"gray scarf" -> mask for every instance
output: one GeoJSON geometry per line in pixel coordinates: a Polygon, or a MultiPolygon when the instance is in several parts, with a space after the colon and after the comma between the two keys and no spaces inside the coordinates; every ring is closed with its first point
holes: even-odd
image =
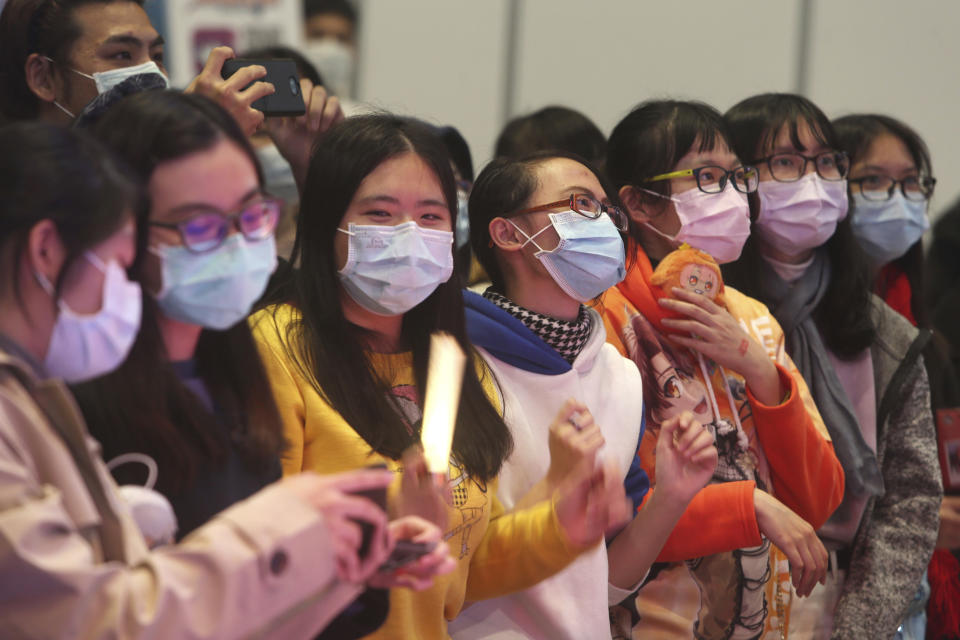
{"type": "MultiPolygon", "coordinates": [[[[784,331],[787,350],[809,387],[813,398],[831,437],[834,449],[846,476],[845,502],[848,497],[884,494],[883,483],[876,456],[864,439],[851,402],[844,390],[834,369],[812,315],[826,291],[831,276],[831,266],[827,255],[821,250],[816,253],[813,263],[792,286],[782,280],[773,269],[766,269],[761,277],[761,294],[784,331]]],[[[845,511],[842,503],[837,512],[845,511]]]]}

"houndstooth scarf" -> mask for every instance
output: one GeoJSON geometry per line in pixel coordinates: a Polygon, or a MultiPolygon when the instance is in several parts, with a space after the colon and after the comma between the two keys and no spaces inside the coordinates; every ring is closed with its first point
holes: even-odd
{"type": "Polygon", "coordinates": [[[592,319],[585,306],[581,305],[577,319],[573,321],[564,321],[521,307],[489,287],[482,296],[519,320],[565,359],[571,365],[587,343],[592,327],[592,319]]]}

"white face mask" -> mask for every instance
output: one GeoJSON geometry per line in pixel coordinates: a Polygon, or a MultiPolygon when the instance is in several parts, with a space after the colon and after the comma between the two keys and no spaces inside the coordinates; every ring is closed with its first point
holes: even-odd
{"type": "Polygon", "coordinates": [[[854,212],[851,224],[855,236],[866,253],[876,265],[882,266],[902,256],[919,240],[930,225],[926,215],[927,201],[910,201],[898,190],[893,197],[884,201],[876,201],[868,200],[858,193],[854,194],[854,212]]]}
{"type": "Polygon", "coordinates": [[[101,72],[96,72],[91,75],[72,69],[71,70],[78,74],[91,79],[95,82],[98,94],[105,93],[128,78],[136,75],[147,74],[155,74],[161,76],[164,80],[165,85],[169,87],[169,82],[167,78],[161,71],[156,63],[152,61],[148,61],[139,65],[119,68],[101,72]]]}
{"type": "Polygon", "coordinates": [[[43,274],[35,273],[38,282],[57,302],[59,309],[44,364],[47,373],[71,383],[82,382],[105,374],[117,368],[125,359],[136,338],[140,324],[142,307],[141,290],[138,283],[129,281],[124,271],[115,260],[105,265],[95,254],[88,252],[83,256],[104,275],[101,310],[92,314],[77,314],[62,299],[58,299],[51,283],[43,274]]]}
{"type": "Polygon", "coordinates": [[[172,506],[165,496],[153,489],[158,476],[158,465],[154,459],[143,453],[132,452],[119,455],[105,464],[112,473],[119,466],[130,463],[138,463],[146,466],[148,475],[144,486],[134,485],[125,485],[118,487],[119,492],[129,508],[135,522],[151,548],[174,542],[177,526],[176,516],[172,506]]]}
{"type": "Polygon", "coordinates": [[[422,302],[452,276],[454,234],[450,231],[421,228],[414,220],[394,226],[348,224],[348,230],[337,229],[349,236],[348,256],[345,265],[339,272],[340,282],[350,297],[362,307],[375,314],[387,316],[402,315],[422,302]]]}
{"type": "Polygon", "coordinates": [[[644,188],[647,193],[672,200],[681,226],[675,235],[671,236],[657,229],[649,222],[644,225],[657,234],[671,241],[676,249],[684,243],[709,254],[721,265],[737,260],[750,233],[749,207],[745,194],[740,193],[729,184],[721,193],[706,193],[695,187],[669,197],[644,188]]]}
{"type": "MultiPolygon", "coordinates": [[[[149,61],[138,65],[89,74],[67,67],[72,72],[94,81],[99,95],[104,94],[125,80],[136,75],[155,74],[163,79],[164,88],[169,88],[169,80],[154,61],[149,61]]],[[[76,118],[75,114],[55,100],[52,104],[72,118],[76,118]]],[[[50,63],[55,63],[52,58],[44,56],[50,63]]]]}
{"type": "Polygon", "coordinates": [[[355,64],[354,53],[352,49],[334,38],[323,38],[319,40],[307,41],[303,49],[304,55],[319,72],[326,88],[335,95],[349,97],[352,93],[352,88],[355,64]]]}
{"type": "Polygon", "coordinates": [[[833,235],[839,222],[846,216],[848,205],[846,180],[828,181],[821,178],[815,173],[811,173],[794,182],[762,181],[758,187],[761,209],[755,224],[758,233],[765,243],[780,252],[789,256],[795,256],[822,245],[833,235]]]}

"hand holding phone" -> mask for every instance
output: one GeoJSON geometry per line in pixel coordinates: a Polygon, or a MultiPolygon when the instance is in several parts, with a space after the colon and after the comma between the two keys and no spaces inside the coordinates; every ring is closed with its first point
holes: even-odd
{"type": "Polygon", "coordinates": [[[407,516],[391,521],[388,527],[392,538],[397,540],[395,548],[387,561],[380,566],[377,572],[367,583],[372,587],[389,589],[398,588],[408,588],[416,590],[422,590],[430,587],[437,576],[449,573],[457,567],[457,561],[451,556],[449,546],[442,539],[442,531],[434,524],[416,516],[407,516]]]}
{"type": "Polygon", "coordinates": [[[301,89],[299,74],[294,59],[240,59],[234,58],[224,61],[222,68],[222,77],[227,79],[243,68],[256,65],[266,69],[266,75],[259,80],[271,84],[275,89],[274,93],[260,98],[252,103],[252,107],[262,112],[266,117],[289,116],[299,116],[304,114],[306,109],[301,89]]]}

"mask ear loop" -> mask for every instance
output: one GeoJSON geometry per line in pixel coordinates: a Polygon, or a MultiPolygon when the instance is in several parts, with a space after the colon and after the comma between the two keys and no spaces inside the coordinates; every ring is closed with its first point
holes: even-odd
{"type": "MultiPolygon", "coordinates": [[[[679,230],[676,235],[672,236],[658,229],[648,221],[641,223],[641,224],[648,229],[658,235],[672,243],[676,244],[675,248],[679,248],[680,240],[678,240],[679,230]]],[[[669,200],[675,203],[678,201],[672,196],[665,195],[642,187],[635,187],[639,190],[660,198],[669,200]]]]}
{"type": "Polygon", "coordinates": [[[148,471],[148,478],[143,486],[148,489],[153,489],[158,477],[158,466],[155,460],[146,454],[135,452],[131,452],[115,457],[106,464],[108,470],[112,472],[116,468],[125,464],[132,463],[140,463],[146,466],[148,471]]]}
{"type": "Polygon", "coordinates": [[[523,248],[531,243],[538,249],[538,255],[541,253],[552,253],[543,249],[534,241],[535,238],[549,228],[553,227],[552,222],[531,236],[525,232],[509,218],[506,220],[527,239],[520,248],[523,248]]]}

